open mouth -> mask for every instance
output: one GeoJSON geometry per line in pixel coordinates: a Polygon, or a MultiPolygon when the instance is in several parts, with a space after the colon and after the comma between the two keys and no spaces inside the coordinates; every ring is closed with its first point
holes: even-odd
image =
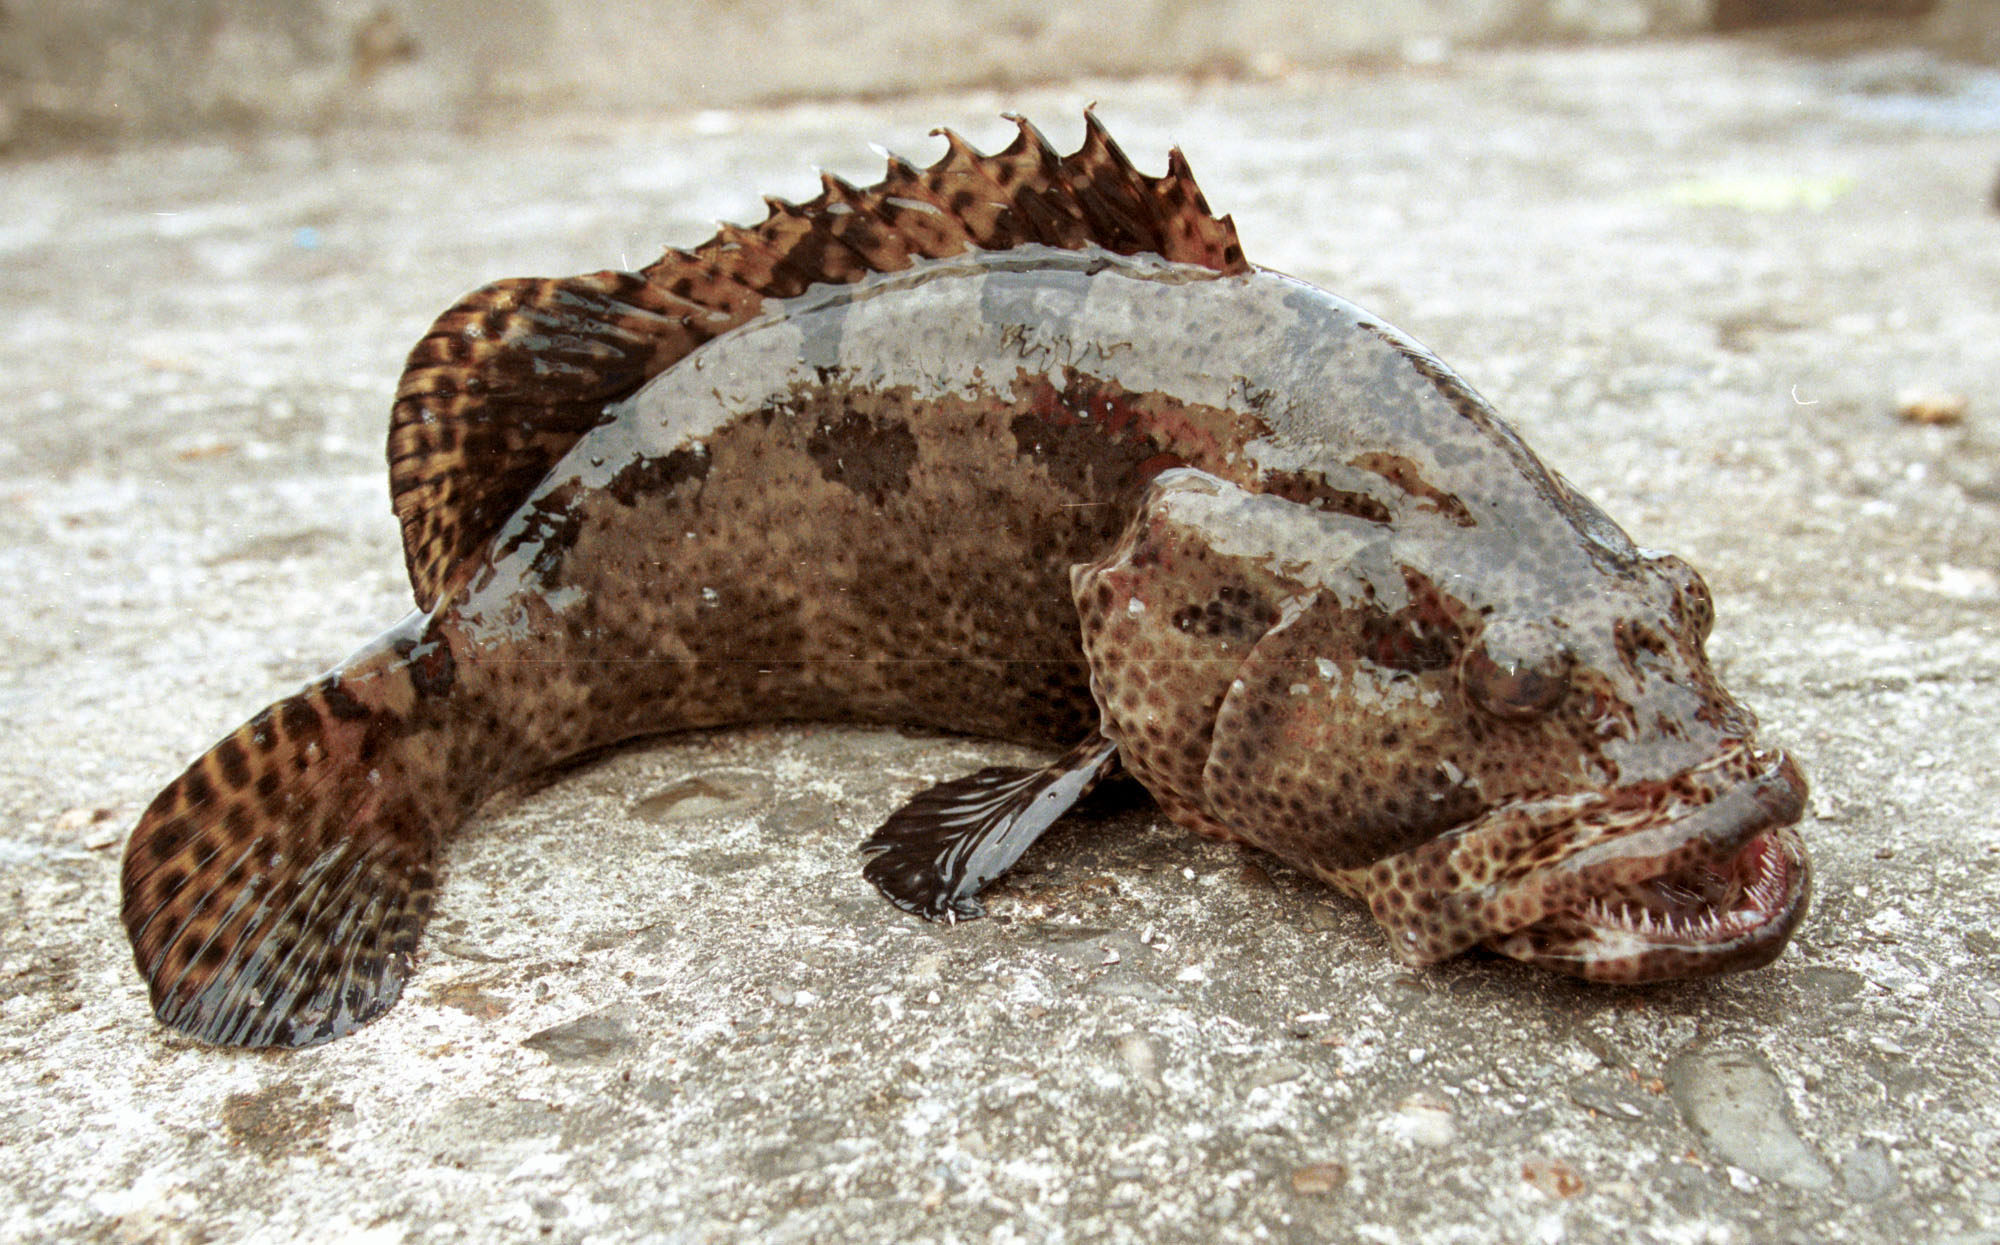
{"type": "Polygon", "coordinates": [[[1776,958],[1805,912],[1810,889],[1810,867],[1795,824],[1803,809],[1805,785],[1792,761],[1782,756],[1768,770],[1670,826],[1608,843],[1565,864],[1582,884],[1577,899],[1527,925],[1486,941],[1490,949],[1552,969],[1599,981],[1634,982],[1706,975],[1761,966],[1776,958]]]}

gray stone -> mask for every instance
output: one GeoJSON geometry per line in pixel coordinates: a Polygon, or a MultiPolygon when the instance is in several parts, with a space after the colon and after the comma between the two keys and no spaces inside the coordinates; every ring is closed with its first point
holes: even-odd
{"type": "Polygon", "coordinates": [[[1783,1088],[1767,1062],[1751,1050],[1703,1050],[1680,1055],[1668,1066],[1667,1081],[1686,1122],[1704,1137],[1719,1157],[1751,1174],[1812,1192],[1832,1185],[1832,1174],[1823,1160],[1797,1133],[1783,1088]]]}
{"type": "Polygon", "coordinates": [[[1843,1187],[1848,1196],[1858,1201],[1877,1201],[1894,1193],[1898,1183],[1895,1167],[1889,1151],[1881,1142],[1871,1138],[1863,1138],[1843,1161],[1841,1172],[1843,1187]]]}
{"type": "Polygon", "coordinates": [[[537,1032],[522,1040],[522,1046],[546,1055],[558,1062],[598,1060],[631,1051],[638,1046],[638,1038],[633,1028],[634,1014],[630,1007],[614,1006],[537,1032]]]}

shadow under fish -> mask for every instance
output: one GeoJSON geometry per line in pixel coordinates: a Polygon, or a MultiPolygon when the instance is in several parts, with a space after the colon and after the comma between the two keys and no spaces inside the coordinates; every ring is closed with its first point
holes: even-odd
{"type": "Polygon", "coordinates": [[[151,803],[126,847],[123,916],[160,1020],[213,1043],[299,1047],[347,1034],[395,1002],[433,900],[442,840],[491,793],[581,753],[668,730],[790,719],[912,724],[1066,750],[1045,768],[990,768],[918,794],[863,845],[866,875],[898,907],[936,919],[978,916],[977,896],[1098,781],[1122,768],[1181,826],[1259,847],[1368,903],[1402,962],[1425,965],[1477,945],[1588,979],[1637,981],[1756,967],[1776,957],[1805,910],[1809,869],[1798,833],[1805,781],[1715,680],[1702,649],[1714,614],[1702,579],[1676,557],[1644,550],[1533,455],[1467,384],[1404,334],[1329,293],[1245,262],[1230,218],[1213,216],[1177,150],[1160,178],[1138,173],[1088,113],[1081,149],[1061,156],[1030,126],[994,156],[959,140],[927,170],[896,159],[873,188],[825,177],[822,193],[634,272],[496,282],[445,312],[413,350],[393,408],[388,461],[418,610],[304,690],[262,711],[196,761],[151,803]]]}

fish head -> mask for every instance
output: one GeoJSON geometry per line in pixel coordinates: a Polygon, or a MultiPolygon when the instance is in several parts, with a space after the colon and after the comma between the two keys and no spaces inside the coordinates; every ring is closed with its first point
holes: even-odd
{"type": "Polygon", "coordinates": [[[1185,824],[1260,847],[1367,901],[1405,963],[1427,964],[1479,945],[1561,972],[1612,982],[1695,976],[1757,966],[1776,957],[1805,910],[1810,870],[1796,830],[1807,788],[1794,761],[1755,742],[1755,719],[1718,684],[1703,649],[1715,613],[1701,578],[1679,558],[1638,550],[1588,504],[1544,534],[1421,514],[1338,513],[1237,486],[1196,470],[1161,475],[1116,550],[1072,574],[1096,700],[1127,767],[1185,824]]]}

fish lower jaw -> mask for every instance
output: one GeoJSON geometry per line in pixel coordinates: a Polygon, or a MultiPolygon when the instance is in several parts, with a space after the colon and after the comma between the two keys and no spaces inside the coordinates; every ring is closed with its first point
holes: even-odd
{"type": "Polygon", "coordinates": [[[1811,874],[1798,833],[1788,824],[1753,833],[1726,861],[1692,863],[1598,894],[1485,944],[1495,952],[1597,982],[1632,983],[1709,975],[1761,966],[1776,959],[1806,910],[1811,874]]]}

